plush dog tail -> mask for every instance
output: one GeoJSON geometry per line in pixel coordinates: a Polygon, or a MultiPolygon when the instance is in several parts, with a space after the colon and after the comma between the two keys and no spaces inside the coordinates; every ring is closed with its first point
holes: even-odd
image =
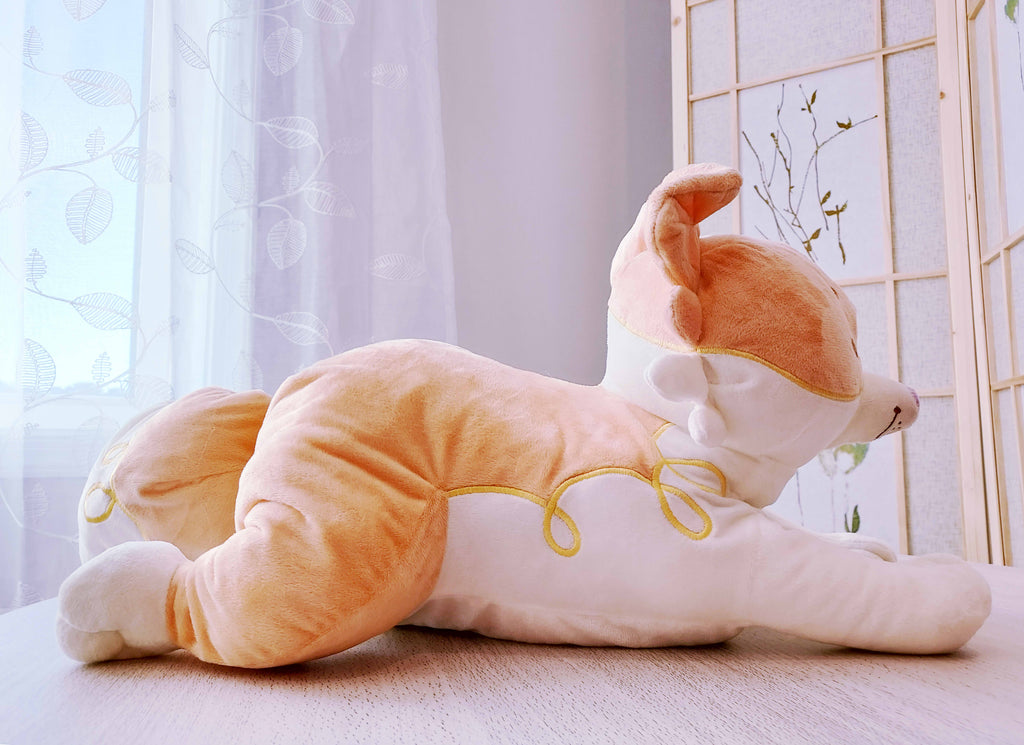
{"type": "Polygon", "coordinates": [[[262,390],[237,393],[219,388],[202,388],[162,408],[147,412],[130,421],[113,439],[92,469],[80,502],[79,519],[80,554],[84,562],[115,545],[134,540],[159,540],[174,544],[190,559],[225,541],[235,530],[234,513],[240,473],[254,452],[256,438],[271,399],[262,390]]]}

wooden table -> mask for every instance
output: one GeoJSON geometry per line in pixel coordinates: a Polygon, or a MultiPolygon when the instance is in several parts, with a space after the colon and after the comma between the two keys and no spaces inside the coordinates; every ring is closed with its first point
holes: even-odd
{"type": "Polygon", "coordinates": [[[63,657],[54,638],[55,600],[0,616],[0,742],[6,745],[87,744],[292,743],[703,743],[964,743],[1024,743],[1024,570],[981,566],[995,593],[993,614],[971,643],[954,656],[916,657],[854,652],[751,628],[728,644],[710,647],[637,650],[527,645],[410,628],[396,629],[347,652],[315,662],[266,671],[246,671],[206,665],[181,652],[155,659],[79,665],[63,657]]]}

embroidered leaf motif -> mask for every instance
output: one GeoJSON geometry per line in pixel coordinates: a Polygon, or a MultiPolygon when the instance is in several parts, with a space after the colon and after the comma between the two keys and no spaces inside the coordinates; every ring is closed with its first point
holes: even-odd
{"type": "Polygon", "coordinates": [[[91,466],[104,452],[107,445],[119,429],[119,423],[112,419],[102,416],[95,416],[81,423],[75,432],[73,438],[73,449],[75,462],[87,468],[91,466]]]}
{"type": "Polygon", "coordinates": [[[86,69],[69,71],[63,76],[63,80],[76,95],[85,102],[95,106],[105,107],[130,103],[132,99],[131,89],[126,80],[115,73],[86,69]]]}
{"type": "Polygon", "coordinates": [[[112,162],[118,173],[128,180],[137,183],[164,183],[170,180],[169,168],[163,157],[157,153],[149,151],[144,151],[136,147],[120,148],[112,154],[112,162]]]}
{"type": "Polygon", "coordinates": [[[105,4],[106,0],[63,0],[64,7],[75,21],[81,21],[91,16],[99,10],[105,4]]]}
{"type": "Polygon", "coordinates": [[[18,131],[18,142],[16,147],[19,169],[23,173],[39,165],[45,157],[48,151],[49,142],[45,131],[37,120],[25,112],[21,112],[20,127],[18,131]]]}
{"type": "Polygon", "coordinates": [[[285,218],[271,227],[266,240],[268,252],[277,269],[284,269],[293,265],[300,259],[305,250],[307,242],[307,227],[301,220],[290,218],[285,218]]]}
{"type": "Polygon", "coordinates": [[[105,134],[102,128],[98,127],[87,136],[85,146],[86,151],[90,157],[94,158],[102,152],[105,146],[105,134]]]}
{"type": "Polygon", "coordinates": [[[253,0],[227,0],[227,4],[234,14],[239,15],[247,12],[251,8],[253,0]]]}
{"type": "Polygon", "coordinates": [[[178,255],[185,267],[190,271],[197,274],[204,274],[212,271],[215,267],[214,263],[211,257],[194,243],[185,239],[179,239],[175,241],[175,248],[178,255]]]}
{"type": "Polygon", "coordinates": [[[282,178],[282,187],[287,194],[290,194],[297,190],[301,182],[301,177],[299,171],[295,166],[291,166],[282,178]]]}
{"type": "Polygon", "coordinates": [[[274,319],[274,323],[285,338],[296,344],[305,346],[323,343],[328,344],[328,330],[325,324],[315,315],[307,312],[292,312],[278,315],[274,319]]]}
{"type": "Polygon", "coordinates": [[[252,105],[253,93],[247,81],[241,80],[232,87],[231,94],[240,109],[244,112],[250,112],[252,105]]]}
{"type": "Polygon", "coordinates": [[[382,63],[374,66],[371,70],[371,81],[375,85],[391,89],[400,89],[406,86],[408,75],[408,68],[405,64],[391,63],[382,63]]]}
{"type": "Polygon", "coordinates": [[[39,524],[49,510],[49,503],[47,495],[42,483],[37,481],[29,492],[24,498],[24,518],[26,523],[34,525],[39,524]]]}
{"type": "Polygon", "coordinates": [[[251,311],[254,305],[255,293],[255,283],[251,275],[246,275],[238,282],[238,299],[244,308],[251,311]]]}
{"type": "Polygon", "coordinates": [[[263,124],[274,140],[285,147],[292,149],[298,149],[314,145],[319,141],[319,134],[315,122],[305,117],[297,116],[273,118],[263,124]]]}
{"type": "Polygon", "coordinates": [[[228,196],[237,204],[247,203],[251,201],[255,194],[255,175],[252,165],[236,151],[232,151],[223,165],[221,173],[223,187],[228,196]]]}
{"type": "Polygon", "coordinates": [[[24,338],[22,345],[22,354],[19,375],[25,404],[38,400],[44,396],[52,389],[56,375],[55,363],[49,352],[39,343],[29,338],[24,338]]]}
{"type": "Polygon", "coordinates": [[[341,189],[335,185],[328,182],[314,181],[304,188],[303,193],[305,202],[312,210],[321,214],[351,218],[355,217],[355,208],[341,189]]]}
{"type": "Polygon", "coordinates": [[[153,333],[152,338],[157,338],[164,335],[173,336],[177,331],[180,325],[180,318],[173,315],[163,321],[156,329],[153,333]]]}
{"type": "Polygon", "coordinates": [[[17,589],[13,604],[15,608],[25,607],[42,601],[44,598],[38,591],[29,584],[19,581],[17,585],[17,589]]]}
{"type": "Polygon", "coordinates": [[[173,400],[174,394],[172,386],[166,381],[158,377],[146,374],[137,374],[132,376],[122,386],[125,397],[136,409],[147,409],[167,404],[173,400]]]}
{"type": "Polygon", "coordinates": [[[180,25],[174,23],[175,40],[178,51],[184,61],[191,66],[198,69],[209,69],[209,61],[204,51],[180,25]]]}
{"type": "Polygon", "coordinates": [[[0,201],[0,211],[8,209],[15,209],[20,207],[25,204],[32,192],[27,190],[16,190],[9,196],[0,201]]]}
{"type": "Polygon", "coordinates": [[[409,281],[423,276],[426,271],[424,264],[419,258],[403,254],[393,253],[375,258],[370,267],[371,274],[382,279],[396,281],[409,281]]]}
{"type": "Polygon", "coordinates": [[[265,64],[272,74],[279,77],[291,70],[297,64],[303,50],[303,35],[300,29],[285,26],[278,29],[267,36],[263,45],[263,56],[265,64]]]}
{"type": "Polygon", "coordinates": [[[111,193],[99,187],[94,186],[84,189],[76,194],[68,201],[65,213],[66,223],[70,231],[79,242],[84,245],[96,239],[109,226],[113,213],[113,203],[111,193]]]}
{"type": "Polygon", "coordinates": [[[91,376],[94,383],[99,386],[103,384],[110,376],[112,368],[111,361],[108,353],[104,351],[94,360],[91,369],[91,376]]]}
{"type": "Polygon", "coordinates": [[[243,351],[241,351],[233,371],[233,383],[234,389],[239,391],[263,388],[263,373],[261,367],[251,355],[243,351]]]}
{"type": "Polygon", "coordinates": [[[230,210],[219,217],[213,226],[213,230],[225,230],[229,232],[237,232],[246,227],[249,223],[248,218],[244,212],[235,210],[230,210]]]}
{"type": "Polygon", "coordinates": [[[43,256],[37,249],[33,248],[25,261],[25,277],[26,281],[34,286],[47,274],[47,265],[43,256]]]}
{"type": "Polygon", "coordinates": [[[39,54],[43,51],[43,40],[38,30],[35,26],[31,26],[25,30],[23,37],[23,44],[22,48],[24,57],[30,58],[39,54]]]}
{"type": "Polygon", "coordinates": [[[80,296],[71,301],[72,305],[85,321],[95,328],[104,330],[127,329],[135,327],[135,314],[133,306],[124,298],[116,294],[102,292],[88,294],[80,296]]]}
{"type": "Polygon", "coordinates": [[[325,23],[351,25],[355,23],[355,16],[351,8],[345,0],[303,0],[303,8],[310,17],[325,23]]]}

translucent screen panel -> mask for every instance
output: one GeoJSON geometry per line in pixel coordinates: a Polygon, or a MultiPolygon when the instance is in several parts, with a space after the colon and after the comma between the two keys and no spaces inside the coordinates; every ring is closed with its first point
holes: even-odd
{"type": "Polygon", "coordinates": [[[990,363],[994,365],[994,377],[997,382],[1011,377],[1009,326],[1006,312],[1002,254],[983,267],[983,287],[987,326],[990,363]]]}
{"type": "MultiPolygon", "coordinates": [[[[732,118],[728,94],[694,102],[691,107],[692,162],[714,162],[734,166],[732,151],[732,118]]],[[[703,235],[735,232],[732,226],[732,213],[735,208],[735,203],[720,210],[702,222],[700,228],[703,235]]]]}
{"type": "MultiPolygon", "coordinates": [[[[1009,388],[995,392],[997,445],[998,451],[998,472],[1000,495],[1005,500],[1010,542],[1010,552],[1013,566],[1024,566],[1024,498],[1020,476],[1020,464],[1021,454],[1016,429],[1016,419],[1013,404],[1014,391],[1009,388]]],[[[1017,388],[1016,396],[1020,397],[1021,389],[1017,388]]]]}
{"type": "Polygon", "coordinates": [[[884,42],[886,46],[893,46],[934,36],[935,32],[935,0],[883,0],[882,9],[884,42]]]}
{"type": "Polygon", "coordinates": [[[700,94],[723,88],[732,84],[732,64],[730,60],[732,49],[731,31],[729,25],[730,8],[727,0],[712,0],[714,1],[692,7],[689,12],[689,66],[691,94],[700,94]]]}
{"type": "Polygon", "coordinates": [[[900,379],[905,383],[919,390],[926,390],[951,387],[953,383],[952,343],[947,279],[943,278],[900,281],[896,285],[896,308],[900,365],[900,379]]]}
{"type": "Polygon", "coordinates": [[[889,335],[886,310],[885,285],[880,284],[846,286],[843,290],[856,307],[858,332],[857,337],[858,351],[864,370],[881,375],[888,375],[890,370],[889,361],[888,339],[889,335]]]}
{"type": "Polygon", "coordinates": [[[785,242],[799,249],[810,247],[814,259],[835,279],[875,276],[888,272],[888,244],[881,203],[882,159],[879,144],[879,100],[874,62],[864,62],[739,92],[740,130],[740,166],[745,178],[742,194],[742,232],[785,242]]]}
{"type": "Polygon", "coordinates": [[[991,59],[992,52],[990,23],[993,4],[987,1],[974,21],[970,23],[970,35],[972,90],[975,124],[975,149],[978,162],[976,168],[979,193],[979,201],[983,246],[989,248],[997,244],[1002,238],[1000,211],[1001,194],[998,177],[996,132],[994,112],[994,81],[991,59]]]}
{"type": "Polygon", "coordinates": [[[1004,255],[1008,255],[1011,274],[1010,279],[1010,287],[1012,311],[1013,339],[1015,346],[1016,368],[1014,373],[1018,375],[1024,373],[1024,242],[1019,242],[1007,251],[1004,255]]]}
{"type": "Polygon", "coordinates": [[[824,452],[799,470],[798,474],[788,483],[778,501],[769,508],[772,512],[817,532],[845,532],[857,528],[856,532],[882,540],[895,550],[900,548],[897,483],[895,476],[896,459],[895,444],[890,437],[869,444],[847,445],[824,452]]]}
{"type": "Polygon", "coordinates": [[[1024,12],[1017,2],[997,2],[992,9],[996,14],[999,110],[1003,135],[1001,140],[1006,192],[1005,197],[1009,233],[1013,234],[1024,226],[1024,137],[1020,136],[1021,123],[1024,119],[1024,12]]]}
{"type": "Polygon", "coordinates": [[[939,138],[938,85],[935,46],[928,46],[885,57],[885,66],[888,151],[895,269],[899,272],[916,272],[942,270],[946,267],[945,226],[941,206],[944,201],[940,142],[939,138]]]}
{"type": "Polygon", "coordinates": [[[904,433],[906,464],[905,474],[907,493],[909,547],[912,554],[940,552],[963,556],[963,531],[959,487],[956,430],[953,401],[951,397],[922,399],[919,420],[904,433]]]}
{"type": "Polygon", "coordinates": [[[875,50],[875,0],[755,0],[736,0],[739,79],[744,82],[792,73],[816,65],[875,50]]]}

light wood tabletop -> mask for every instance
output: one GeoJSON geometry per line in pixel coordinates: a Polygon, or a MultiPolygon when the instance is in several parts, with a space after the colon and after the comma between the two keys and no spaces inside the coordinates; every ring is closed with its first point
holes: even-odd
{"type": "Polygon", "coordinates": [[[53,599],[0,616],[0,742],[5,745],[88,744],[297,743],[727,743],[733,745],[748,743],[1024,743],[1024,570],[980,566],[994,591],[994,612],[975,638],[956,655],[917,657],[857,652],[791,638],[762,629],[749,629],[729,643],[709,647],[636,650],[529,645],[412,628],[398,628],[344,653],[310,663],[263,671],[229,669],[205,664],[181,652],[152,659],[81,665],[63,657],[55,641],[53,599]]]}

